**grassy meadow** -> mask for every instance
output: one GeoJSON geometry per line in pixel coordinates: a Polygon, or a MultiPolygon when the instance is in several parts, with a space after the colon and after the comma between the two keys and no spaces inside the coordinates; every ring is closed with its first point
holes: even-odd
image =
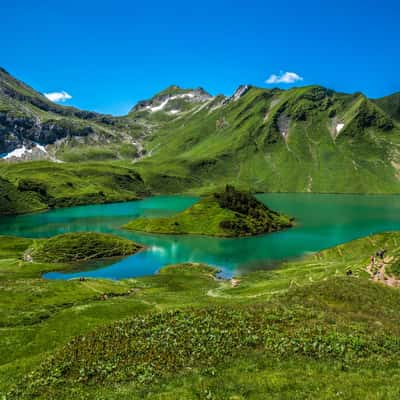
{"type": "Polygon", "coordinates": [[[313,254],[300,260],[284,263],[278,270],[260,271],[238,277],[239,284],[215,278],[215,269],[204,265],[188,264],[165,267],[158,275],[118,281],[95,279],[60,281],[45,280],[40,277],[44,272],[72,268],[71,264],[49,262],[43,263],[23,261],[23,254],[33,244],[31,239],[0,237],[0,308],[1,344],[0,389],[6,398],[81,399],[142,399],[208,398],[213,399],[264,399],[266,394],[272,398],[295,398],[396,399],[400,395],[396,382],[400,376],[399,355],[400,330],[397,313],[400,302],[400,290],[370,281],[366,269],[371,252],[385,247],[394,265],[400,256],[400,233],[384,233],[361,239],[313,254]]]}

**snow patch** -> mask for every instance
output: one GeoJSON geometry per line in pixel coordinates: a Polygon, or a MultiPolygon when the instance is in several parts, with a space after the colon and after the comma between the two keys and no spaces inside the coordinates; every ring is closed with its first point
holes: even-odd
{"type": "Polygon", "coordinates": [[[27,148],[24,144],[23,146],[12,151],[8,153],[2,154],[1,153],[0,158],[4,159],[23,158],[27,156],[29,154],[33,156],[33,158],[38,155],[38,151],[47,155],[49,154],[44,146],[38,143],[34,142],[32,143],[34,147],[30,148],[27,148]]]}
{"type": "Polygon", "coordinates": [[[342,123],[338,123],[336,126],[336,133],[338,133],[344,128],[344,124],[342,123]]]}
{"type": "Polygon", "coordinates": [[[28,149],[24,146],[20,147],[22,148],[18,148],[9,153],[4,157],[2,158],[7,159],[16,158],[20,158],[26,154],[27,153],[32,153],[32,149],[28,149]]]}
{"type": "Polygon", "coordinates": [[[36,142],[34,142],[35,145],[37,149],[38,149],[43,152],[47,154],[48,153],[45,147],[36,142]]]}
{"type": "MultiPolygon", "coordinates": [[[[147,106],[146,109],[151,112],[156,112],[161,110],[164,109],[170,100],[173,100],[181,98],[192,98],[195,96],[194,93],[186,93],[182,94],[171,96],[164,100],[160,105],[156,106],[147,106]]],[[[175,111],[174,113],[179,112],[179,110],[173,110],[170,112],[175,111]]]]}
{"type": "Polygon", "coordinates": [[[167,104],[170,99],[166,99],[166,100],[162,102],[159,106],[153,106],[155,107],[149,106],[147,106],[146,109],[147,109],[151,112],[156,112],[162,110],[167,104]]]}
{"type": "Polygon", "coordinates": [[[246,93],[249,88],[249,85],[243,85],[239,86],[233,95],[232,98],[233,101],[237,101],[239,99],[246,93]]]}

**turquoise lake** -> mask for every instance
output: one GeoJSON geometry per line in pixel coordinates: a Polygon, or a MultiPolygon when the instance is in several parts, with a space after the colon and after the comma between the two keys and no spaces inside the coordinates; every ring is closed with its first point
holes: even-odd
{"type": "Polygon", "coordinates": [[[67,279],[81,276],[119,279],[154,274],[164,265],[185,262],[202,262],[219,267],[225,277],[258,269],[275,268],[283,261],[313,252],[373,233],[391,230],[400,230],[400,196],[354,195],[286,194],[264,194],[256,196],[274,209],[295,217],[297,226],[285,231],[248,238],[227,239],[197,236],[152,235],[125,231],[119,227],[137,216],[165,216],[181,211],[195,202],[197,198],[180,196],[154,197],[132,202],[78,207],[54,210],[42,213],[0,218],[0,234],[4,234],[31,237],[47,237],[66,232],[79,231],[92,231],[112,233],[131,239],[147,246],[145,250],[124,259],[102,261],[87,265],[78,265],[73,272],[65,273],[55,272],[47,273],[44,277],[52,279],[67,279]]]}

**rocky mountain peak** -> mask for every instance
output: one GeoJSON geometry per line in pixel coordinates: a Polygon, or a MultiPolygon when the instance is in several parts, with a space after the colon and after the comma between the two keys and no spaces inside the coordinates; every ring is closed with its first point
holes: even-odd
{"type": "Polygon", "coordinates": [[[183,89],[176,85],[173,85],[152,97],[151,99],[139,101],[137,105],[135,105],[131,112],[140,112],[144,111],[151,112],[165,111],[174,114],[186,109],[188,105],[203,103],[214,98],[201,87],[193,89],[183,89]]]}
{"type": "Polygon", "coordinates": [[[230,100],[236,101],[240,98],[249,90],[251,86],[247,84],[245,85],[241,85],[239,86],[231,97],[230,100]]]}

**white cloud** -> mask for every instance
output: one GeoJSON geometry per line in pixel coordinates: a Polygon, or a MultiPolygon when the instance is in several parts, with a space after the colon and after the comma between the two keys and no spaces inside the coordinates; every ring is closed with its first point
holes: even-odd
{"type": "Polygon", "coordinates": [[[271,84],[285,83],[288,84],[293,83],[299,81],[303,81],[303,77],[294,72],[283,72],[281,71],[279,75],[272,74],[266,81],[266,83],[271,84]]]}
{"type": "Polygon", "coordinates": [[[60,91],[62,92],[58,92],[44,93],[44,96],[51,101],[56,102],[64,102],[67,100],[72,99],[72,96],[66,92],[64,91],[60,91]]]}

